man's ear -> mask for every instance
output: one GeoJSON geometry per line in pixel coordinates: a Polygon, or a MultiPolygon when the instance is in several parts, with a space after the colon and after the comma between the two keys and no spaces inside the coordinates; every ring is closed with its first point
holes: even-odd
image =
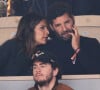
{"type": "Polygon", "coordinates": [[[53,76],[56,77],[58,75],[59,69],[57,68],[56,67],[53,71],[53,76]]]}
{"type": "Polygon", "coordinates": [[[50,25],[51,30],[55,31],[54,30],[53,25],[50,24],[49,27],[50,25]]]}

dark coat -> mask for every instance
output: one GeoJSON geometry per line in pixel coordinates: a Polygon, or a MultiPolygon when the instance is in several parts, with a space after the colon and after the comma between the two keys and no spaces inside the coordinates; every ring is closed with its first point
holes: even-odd
{"type": "Polygon", "coordinates": [[[22,44],[14,39],[10,40],[9,40],[3,44],[0,48],[0,77],[1,75],[4,76],[14,76],[18,75],[16,76],[23,75],[32,75],[31,69],[32,61],[25,53],[23,49],[23,48],[22,44]]]}
{"type": "Polygon", "coordinates": [[[57,56],[57,59],[56,59],[61,69],[61,73],[64,74],[100,74],[100,68],[99,70],[100,66],[100,45],[96,39],[95,38],[81,37],[80,40],[80,52],[79,52],[77,57],[76,60],[75,64],[72,63],[71,59],[70,59],[73,54],[74,54],[74,50],[72,48],[71,44],[71,40],[66,41],[55,39],[55,38],[48,43],[44,48],[48,49],[51,52],[56,56],[57,56]]]}

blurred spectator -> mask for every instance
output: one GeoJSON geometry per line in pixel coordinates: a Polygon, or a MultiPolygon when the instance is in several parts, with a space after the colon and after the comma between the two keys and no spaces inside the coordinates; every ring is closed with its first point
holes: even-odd
{"type": "Polygon", "coordinates": [[[6,9],[7,5],[5,0],[0,0],[0,17],[2,17],[6,16],[6,9]]]}
{"type": "Polygon", "coordinates": [[[33,11],[40,15],[45,16],[47,16],[48,7],[52,4],[59,1],[63,1],[65,3],[69,3],[72,8],[72,11],[74,15],[100,15],[100,9],[99,11],[100,7],[99,3],[100,5],[100,0],[7,0],[11,2],[11,8],[12,8],[10,12],[11,12],[11,16],[12,15],[22,16],[32,10],[33,11]]]}
{"type": "MultiPolygon", "coordinates": [[[[75,15],[100,15],[100,9],[99,11],[100,7],[100,0],[71,0],[72,3],[71,4],[73,8],[72,8],[74,16],[75,15]]],[[[66,0],[66,1],[67,1],[68,0],[66,0]]]]}
{"type": "Polygon", "coordinates": [[[7,12],[8,10],[8,15],[6,16],[12,16],[13,15],[18,16],[22,16],[26,14],[30,11],[30,7],[32,6],[31,3],[32,5],[32,0],[8,0],[8,7],[7,12]]]}

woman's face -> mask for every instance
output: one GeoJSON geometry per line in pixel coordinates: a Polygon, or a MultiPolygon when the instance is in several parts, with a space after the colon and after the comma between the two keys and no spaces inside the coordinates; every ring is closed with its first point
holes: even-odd
{"type": "Polygon", "coordinates": [[[40,21],[36,26],[34,30],[34,36],[36,44],[37,45],[46,44],[48,37],[49,33],[48,26],[46,20],[44,20],[44,19],[40,21]]]}

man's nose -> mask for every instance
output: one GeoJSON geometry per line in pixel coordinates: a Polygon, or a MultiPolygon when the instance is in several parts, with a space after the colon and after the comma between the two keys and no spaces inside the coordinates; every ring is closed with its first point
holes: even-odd
{"type": "Polygon", "coordinates": [[[62,27],[64,32],[65,30],[66,32],[66,26],[64,25],[62,27]]]}

